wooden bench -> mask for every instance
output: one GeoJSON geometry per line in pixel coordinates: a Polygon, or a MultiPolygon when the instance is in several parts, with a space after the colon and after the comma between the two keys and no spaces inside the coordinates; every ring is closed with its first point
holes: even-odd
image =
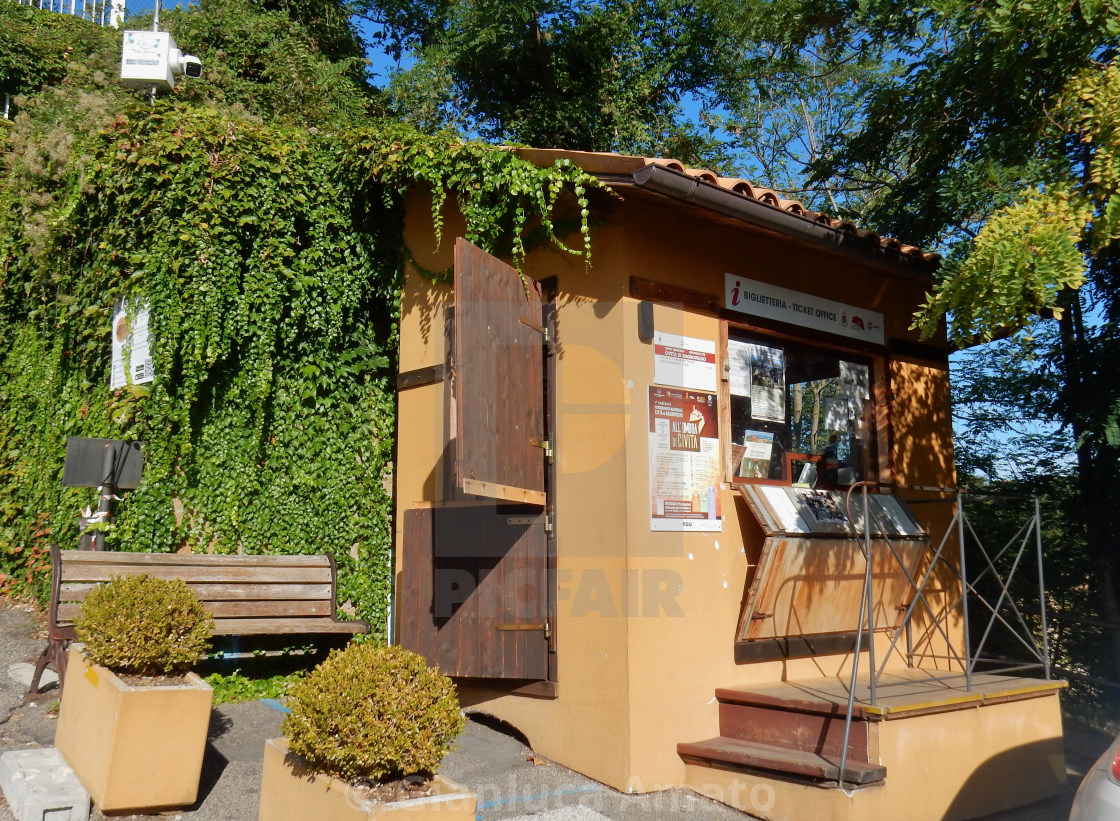
{"type": "Polygon", "coordinates": [[[61,550],[52,546],[52,582],[48,618],[48,645],[37,662],[28,696],[38,695],[41,675],[49,664],[59,673],[60,689],[65,676],[66,652],[71,641],[76,639],[73,621],[89,591],[116,576],[141,575],[184,580],[215,619],[214,637],[253,636],[349,636],[370,631],[365,621],[341,621],[337,620],[335,566],[331,555],[245,555],[165,554],[95,551],[61,550]]]}

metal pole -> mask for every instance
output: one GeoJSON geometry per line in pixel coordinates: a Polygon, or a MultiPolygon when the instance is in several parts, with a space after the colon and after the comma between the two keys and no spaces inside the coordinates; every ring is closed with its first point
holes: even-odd
{"type": "Polygon", "coordinates": [[[1042,650],[1044,673],[1044,679],[1049,680],[1051,677],[1046,608],[1047,604],[1044,579],[1043,560],[1043,552],[1041,536],[1041,521],[1039,500],[1036,495],[1034,498],[1035,516],[1034,524],[1036,536],[1040,606],[1040,617],[1042,650]]]}
{"type": "MultiPolygon", "coordinates": [[[[866,561],[865,588],[869,663],[869,696],[871,705],[876,706],[876,686],[877,670],[875,658],[874,641],[873,573],[873,562],[870,532],[870,521],[869,510],[868,489],[865,484],[861,489],[863,498],[864,544],[866,561]]],[[[861,622],[860,630],[864,629],[861,622]]]]}
{"type": "MultiPolygon", "coordinates": [[[[99,501],[97,521],[100,526],[107,525],[111,519],[111,504],[113,496],[113,487],[112,482],[115,463],[116,450],[114,445],[110,443],[106,447],[103,461],[102,482],[98,489],[99,501]]],[[[94,532],[90,548],[95,551],[104,550],[104,529],[99,529],[94,532]]]]}
{"type": "MultiPolygon", "coordinates": [[[[870,593],[871,587],[869,580],[871,572],[870,553],[868,548],[866,565],[864,594],[861,598],[857,625],[855,645],[852,658],[852,669],[850,677],[838,778],[838,787],[842,788],[848,753],[848,749],[857,682],[865,616],[871,609],[870,593]]],[[[849,521],[851,521],[850,496],[856,485],[848,488],[845,507],[849,521]]],[[[869,520],[867,512],[865,495],[865,509],[864,518],[865,540],[869,540],[869,520]]],[[[874,667],[871,668],[871,678],[874,678],[874,667]]],[[[866,495],[866,483],[862,483],[866,495]]]]}
{"type": "MultiPolygon", "coordinates": [[[[158,31],[160,9],[161,5],[160,0],[155,0],[152,29],[153,33],[158,31]]],[[[148,94],[148,99],[149,105],[154,105],[157,94],[157,86],[154,84],[149,87],[148,94]]]]}
{"type": "Polygon", "coordinates": [[[968,588],[965,552],[965,542],[963,494],[957,491],[958,543],[959,559],[962,599],[962,616],[964,635],[964,640],[966,684],[966,692],[972,692],[972,681],[973,661],[971,656],[970,633],[968,610],[968,588]]]}

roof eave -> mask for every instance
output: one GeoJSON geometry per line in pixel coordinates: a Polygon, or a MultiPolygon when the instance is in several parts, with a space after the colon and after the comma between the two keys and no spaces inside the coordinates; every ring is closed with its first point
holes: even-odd
{"type": "Polygon", "coordinates": [[[783,235],[793,237],[830,250],[888,267],[894,271],[929,279],[939,266],[939,258],[933,255],[903,253],[876,242],[869,242],[860,236],[769,205],[658,164],[647,164],[627,176],[621,175],[609,181],[613,184],[630,183],[639,188],[710,210],[783,235]]]}

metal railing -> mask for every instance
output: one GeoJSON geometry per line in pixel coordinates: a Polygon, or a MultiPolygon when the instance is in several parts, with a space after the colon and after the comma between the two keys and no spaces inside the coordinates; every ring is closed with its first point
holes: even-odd
{"type": "Polygon", "coordinates": [[[933,682],[964,678],[966,692],[971,692],[978,664],[998,665],[983,671],[989,674],[1040,671],[1046,680],[1051,678],[1039,502],[1036,496],[969,496],[956,489],[934,488],[901,488],[911,490],[945,493],[949,498],[908,500],[909,504],[954,504],[954,513],[919,580],[913,577],[889,537],[878,537],[875,541],[885,543],[908,581],[912,596],[897,627],[887,629],[891,639],[880,664],[876,665],[873,586],[872,540],[868,493],[877,483],[863,482],[849,488],[847,496],[848,519],[852,522],[852,494],[859,489],[863,508],[863,531],[860,547],[866,562],[863,596],[861,600],[849,687],[838,782],[842,788],[861,664],[862,645],[867,640],[869,703],[875,707],[883,674],[905,635],[907,666],[915,667],[915,660],[927,656],[915,652],[913,630],[915,613],[922,613],[929,618],[922,640],[928,645],[936,634],[945,645],[944,657],[960,672],[929,678],[933,682]],[[990,550],[978,534],[966,512],[966,503],[1014,500],[1031,501],[1033,510],[1019,529],[997,550],[990,550]],[[1011,592],[1011,585],[1031,553],[1037,568],[1039,613],[1038,638],[1011,592]],[[959,581],[959,592],[951,602],[936,608],[927,595],[930,581],[943,566],[959,581]],[[1006,657],[985,656],[990,640],[998,631],[1027,653],[1027,660],[1009,663],[1006,657]],[[972,624],[971,601],[980,605],[988,618],[974,647],[971,630],[981,623],[972,624]],[[959,650],[951,637],[948,622],[954,612],[960,612],[963,645],[959,650]],[[979,584],[986,582],[998,591],[995,604],[987,601],[979,584]],[[967,558],[970,552],[981,561],[981,571],[970,575],[967,558]]]}
{"type": "Polygon", "coordinates": [[[30,5],[40,9],[77,16],[98,24],[119,28],[125,16],[125,0],[92,0],[88,3],[84,0],[13,0],[21,5],[30,5]]]}

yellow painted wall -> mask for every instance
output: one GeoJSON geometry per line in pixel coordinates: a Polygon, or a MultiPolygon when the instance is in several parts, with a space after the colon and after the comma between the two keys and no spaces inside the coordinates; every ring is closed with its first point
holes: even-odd
{"type": "MultiPolygon", "coordinates": [[[[637,339],[637,301],[629,296],[631,276],[722,295],[727,272],[883,312],[889,337],[915,339],[905,327],[924,292],[923,283],[874,271],[844,258],[754,229],[722,225],[698,217],[686,206],[646,207],[628,195],[627,201],[608,205],[594,231],[592,268],[548,248],[533,251],[524,270],[535,278],[558,277],[558,401],[556,518],[558,699],[512,695],[466,686],[461,690],[464,703],[506,720],[524,732],[538,752],[619,789],[643,791],[685,783],[685,768],[675,744],[719,735],[714,688],[841,673],[850,660],[840,656],[737,665],[732,652],[740,610],[761,548],[762,531],[732,489],[722,489],[723,533],[659,533],[650,531],[647,402],[653,375],[652,346],[637,339]]],[[[907,441],[920,440],[929,453],[907,445],[891,454],[909,483],[952,484],[947,372],[908,362],[889,371],[895,398],[891,409],[907,441]]],[[[417,502],[439,499],[443,387],[438,385],[401,391],[397,473],[398,547],[403,510],[417,502]]],[[[410,269],[402,308],[401,371],[442,362],[442,309],[449,299],[447,286],[432,286],[410,269]]],[[[404,234],[412,256],[423,266],[436,271],[449,267],[459,218],[449,213],[442,248],[432,251],[429,205],[421,194],[411,195],[404,234]]],[[[719,341],[719,321],[715,316],[656,304],[657,330],[719,341]]]]}

